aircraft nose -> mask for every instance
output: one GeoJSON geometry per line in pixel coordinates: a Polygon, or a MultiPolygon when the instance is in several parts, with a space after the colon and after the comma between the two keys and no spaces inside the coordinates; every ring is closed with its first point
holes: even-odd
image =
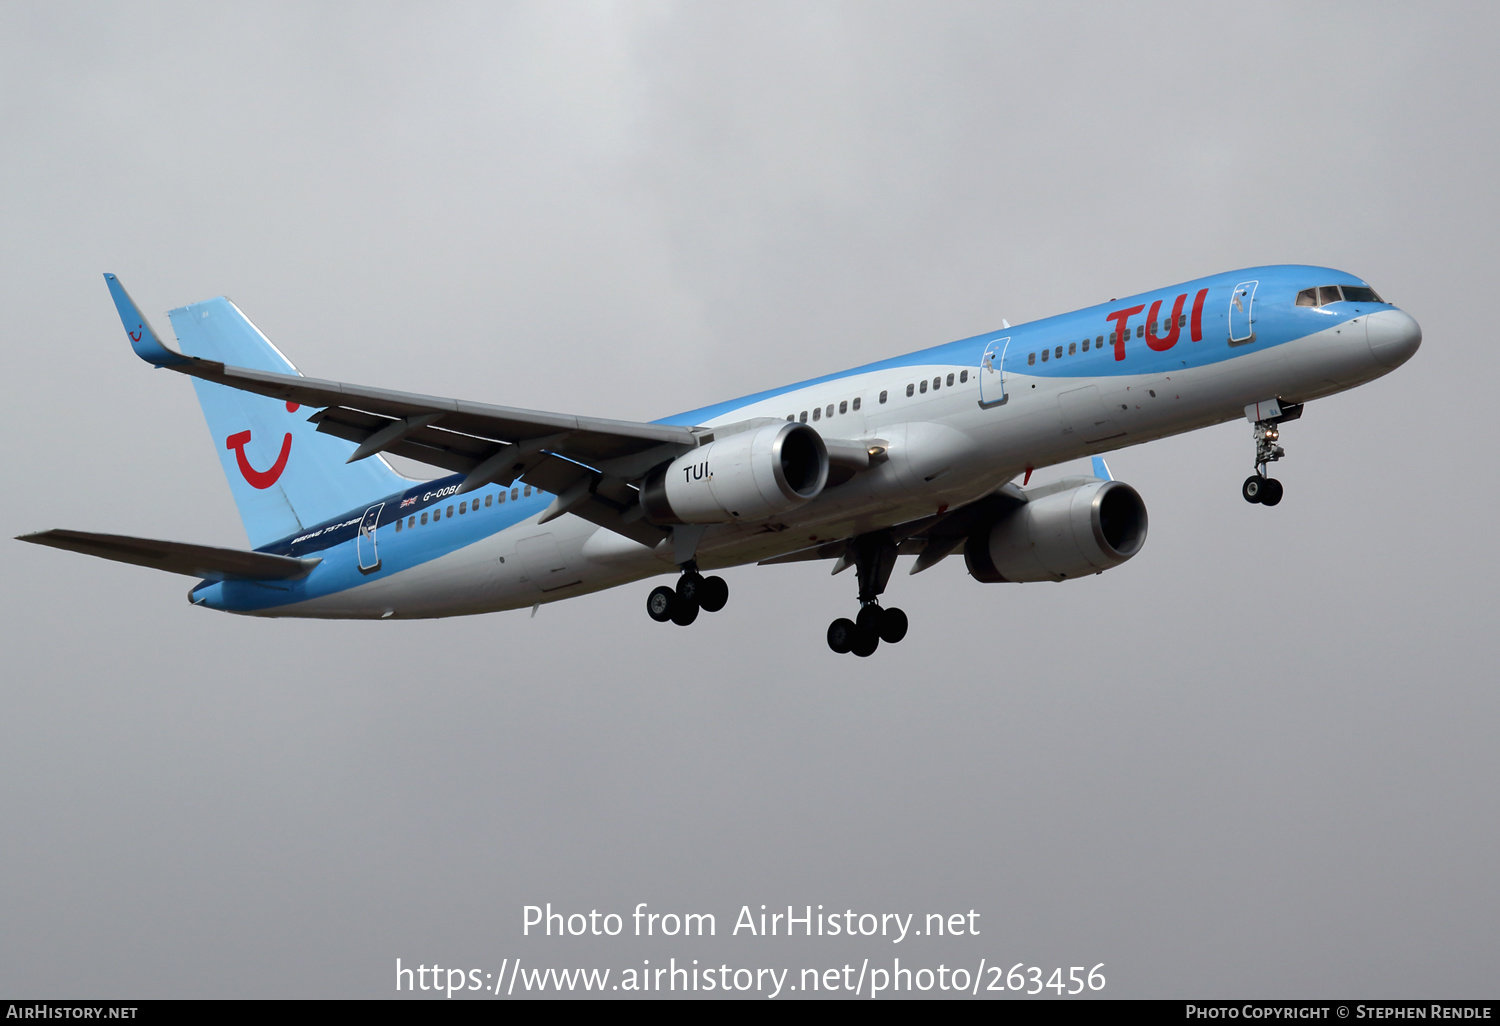
{"type": "Polygon", "coordinates": [[[1394,368],[1409,359],[1418,349],[1422,340],[1422,333],[1419,325],[1409,314],[1397,309],[1375,312],[1366,318],[1368,344],[1374,358],[1383,365],[1394,368]]]}

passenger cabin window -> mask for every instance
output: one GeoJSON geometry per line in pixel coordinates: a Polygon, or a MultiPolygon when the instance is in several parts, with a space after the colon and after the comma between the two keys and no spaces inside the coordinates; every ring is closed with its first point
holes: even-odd
{"type": "Polygon", "coordinates": [[[421,525],[427,525],[429,518],[429,513],[424,511],[421,515],[421,525]]]}
{"type": "Polygon", "coordinates": [[[951,388],[954,385],[955,377],[954,373],[949,373],[946,378],[946,385],[951,388]]]}
{"type": "Polygon", "coordinates": [[[925,394],[928,390],[928,383],[925,379],[920,382],[920,392],[925,394]]]}
{"type": "Polygon", "coordinates": [[[1102,347],[1104,341],[1104,337],[1102,335],[1095,338],[1095,347],[1098,348],[1102,347]]]}
{"type": "Polygon", "coordinates": [[[461,502],[459,505],[459,513],[462,514],[466,513],[466,502],[461,502]]]}
{"type": "Polygon", "coordinates": [[[408,529],[413,529],[416,525],[416,516],[412,515],[407,521],[407,525],[408,529]]]}
{"type": "Polygon", "coordinates": [[[830,403],[826,409],[826,416],[831,417],[834,415],[834,404],[830,403]]]}
{"type": "Polygon", "coordinates": [[[1041,357],[1043,363],[1048,362],[1049,358],[1050,358],[1051,350],[1041,350],[1041,357]]]}
{"type": "Polygon", "coordinates": [[[804,424],[808,422],[808,411],[802,411],[799,416],[799,422],[804,424]]]}
{"type": "Polygon", "coordinates": [[[818,421],[821,419],[821,415],[822,411],[820,406],[820,408],[815,408],[812,412],[812,417],[813,421],[818,421]]]}
{"type": "Polygon", "coordinates": [[[395,529],[398,533],[403,530],[403,525],[404,521],[400,519],[395,522],[395,529]]]}
{"type": "Polygon", "coordinates": [[[847,402],[842,400],[839,404],[839,411],[838,411],[841,415],[847,413],[847,402]]]}
{"type": "Polygon", "coordinates": [[[1028,366],[1034,365],[1036,362],[1036,352],[1028,353],[1028,358],[1027,360],[1028,366]]]}
{"type": "Polygon", "coordinates": [[[934,378],[932,382],[932,386],[935,391],[941,386],[942,380],[940,376],[934,378]]]}
{"type": "Polygon", "coordinates": [[[966,383],[968,379],[969,372],[965,370],[960,373],[959,379],[960,383],[966,383]]]}
{"type": "Polygon", "coordinates": [[[879,395],[879,404],[886,404],[888,397],[888,393],[886,390],[882,390],[879,395]]]}
{"type": "Polygon", "coordinates": [[[1138,325],[1136,329],[1136,338],[1142,338],[1144,334],[1144,325],[1138,325]]]}
{"type": "Polygon", "coordinates": [[[861,407],[861,397],[857,397],[852,400],[852,410],[858,411],[861,407]]]}
{"type": "Polygon", "coordinates": [[[519,498],[519,489],[514,487],[510,491],[510,496],[511,500],[515,500],[519,498]]]}
{"type": "Polygon", "coordinates": [[[1088,352],[1090,349],[1090,340],[1086,338],[1081,342],[1081,348],[1083,352],[1088,352]]]}
{"type": "Polygon", "coordinates": [[[450,518],[454,516],[454,507],[450,505],[446,510],[446,516],[450,518]]]}
{"type": "Polygon", "coordinates": [[[911,397],[914,395],[915,387],[913,384],[909,384],[906,388],[906,396],[911,397]]]}
{"type": "Polygon", "coordinates": [[[1054,353],[1054,359],[1061,359],[1063,352],[1063,348],[1060,344],[1056,349],[1054,353]]]}
{"type": "Polygon", "coordinates": [[[1068,355],[1075,355],[1077,351],[1077,343],[1070,343],[1068,350],[1068,355]]]}
{"type": "Polygon", "coordinates": [[[492,506],[494,497],[492,494],[487,494],[485,498],[485,507],[488,508],[492,506]]]}

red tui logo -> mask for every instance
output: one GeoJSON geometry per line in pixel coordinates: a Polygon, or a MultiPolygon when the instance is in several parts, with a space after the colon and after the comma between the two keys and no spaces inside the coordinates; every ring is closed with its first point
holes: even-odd
{"type": "MultiPolygon", "coordinates": [[[[268,489],[278,481],[288,462],[293,439],[289,432],[284,435],[278,456],[271,468],[265,471],[260,471],[253,467],[245,452],[245,446],[251,439],[252,435],[249,429],[230,436],[226,439],[226,448],[235,452],[238,466],[242,475],[251,486],[257,489],[268,489]]],[[[288,412],[294,412],[299,408],[299,404],[288,402],[286,406],[288,412]]]]}

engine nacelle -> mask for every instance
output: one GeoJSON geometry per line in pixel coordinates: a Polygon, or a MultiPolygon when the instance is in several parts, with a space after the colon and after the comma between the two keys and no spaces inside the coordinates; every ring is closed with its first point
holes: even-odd
{"type": "Polygon", "coordinates": [[[977,529],[966,541],[965,558],[970,574],[984,583],[1054,581],[1095,574],[1123,563],[1140,551],[1146,538],[1148,522],[1146,508],[1137,491],[1122,482],[1097,480],[1035,497],[986,528],[977,529]]]}
{"type": "Polygon", "coordinates": [[[817,431],[800,423],[784,422],[735,433],[702,446],[647,474],[640,496],[648,519],[656,524],[705,524],[760,520],[792,510],[819,496],[828,479],[829,455],[817,431]]]}

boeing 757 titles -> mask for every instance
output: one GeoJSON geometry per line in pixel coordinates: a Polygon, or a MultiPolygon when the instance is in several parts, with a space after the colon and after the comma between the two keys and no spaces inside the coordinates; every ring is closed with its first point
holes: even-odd
{"type": "Polygon", "coordinates": [[[914,555],[913,574],[961,550],[971,576],[983,583],[1058,581],[1104,572],[1135,556],[1147,537],[1147,509],[1136,490],[1112,478],[1101,455],[1108,451],[1242,417],[1253,426],[1255,472],[1242,485],[1246,501],[1274,507],[1284,492],[1267,467],[1284,456],[1278,433],[1308,402],[1378,378],[1412,357],[1422,341],[1418,323],[1351,274],[1323,267],[1280,265],[1221,274],[903,355],[646,423],[558,414],[305,378],[229,299],[215,298],[169,312],[179,349],[166,346],[114,275],[104,276],[135,353],[147,363],[191,377],[252,547],[246,551],[67,530],[25,535],[23,540],[198,577],[188,596],[193,605],[261,617],[422,618],[530,607],[673,572],[677,582],[649,591],[648,615],[683,626],[726,606],[728,585],[705,569],[820,559],[857,571],[859,614],[834,620],[826,635],[831,650],[865,656],[906,636],[907,616],[879,604],[899,555],[914,555]],[[1029,486],[1033,469],[1091,456],[1094,474],[1029,486]],[[412,481],[389,466],[387,452],[447,471],[436,481],[412,481]]]}

